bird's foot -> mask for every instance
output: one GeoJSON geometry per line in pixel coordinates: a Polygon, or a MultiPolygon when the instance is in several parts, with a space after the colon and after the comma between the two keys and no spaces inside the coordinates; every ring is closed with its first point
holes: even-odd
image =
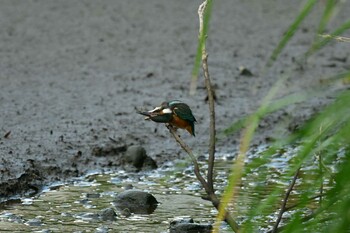
{"type": "MultiPolygon", "coordinates": [[[[177,133],[177,130],[178,128],[168,123],[165,123],[166,126],[169,130],[172,129],[177,133]]],[[[179,133],[178,136],[180,137],[179,133]]]]}

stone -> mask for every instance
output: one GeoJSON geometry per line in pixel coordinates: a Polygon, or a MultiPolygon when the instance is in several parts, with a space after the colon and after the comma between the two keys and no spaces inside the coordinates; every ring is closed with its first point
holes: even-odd
{"type": "Polygon", "coordinates": [[[109,230],[108,226],[101,226],[95,229],[95,233],[108,233],[109,231],[109,230]]]}
{"type": "Polygon", "coordinates": [[[212,227],[212,225],[208,224],[202,224],[194,223],[193,219],[180,219],[182,220],[177,220],[173,221],[170,223],[169,232],[172,233],[211,233],[212,227]]]}
{"type": "Polygon", "coordinates": [[[102,210],[101,209],[100,215],[99,213],[101,220],[106,221],[112,221],[116,220],[116,217],[117,215],[113,209],[114,208],[106,208],[102,210]]]}
{"type": "Polygon", "coordinates": [[[41,226],[42,225],[42,221],[39,219],[31,219],[27,221],[26,224],[30,226],[41,226]]]}
{"type": "Polygon", "coordinates": [[[150,170],[157,169],[158,167],[156,163],[151,157],[147,156],[144,161],[143,168],[143,170],[150,170]]]}
{"type": "Polygon", "coordinates": [[[98,193],[87,193],[86,196],[86,198],[100,198],[101,195],[98,193]]]}
{"type": "Polygon", "coordinates": [[[138,169],[141,169],[147,156],[146,153],[146,151],[142,146],[134,145],[129,147],[128,148],[125,154],[125,158],[126,162],[130,163],[135,167],[138,169]]]}
{"type": "Polygon", "coordinates": [[[129,213],[142,214],[150,214],[154,212],[154,211],[157,207],[159,203],[153,195],[149,193],[143,191],[137,190],[126,190],[126,191],[119,193],[113,203],[119,211],[123,211],[123,210],[127,209],[131,212],[129,213]]]}

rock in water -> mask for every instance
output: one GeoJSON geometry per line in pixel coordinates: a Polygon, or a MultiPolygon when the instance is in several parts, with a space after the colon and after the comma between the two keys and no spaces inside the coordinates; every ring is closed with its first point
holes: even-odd
{"type": "Polygon", "coordinates": [[[212,227],[212,225],[208,224],[200,224],[194,223],[193,219],[183,219],[179,220],[171,221],[169,231],[171,233],[211,233],[212,227]]]}
{"type": "Polygon", "coordinates": [[[143,191],[137,190],[128,190],[118,194],[114,202],[113,203],[116,207],[118,210],[123,211],[124,209],[128,209],[131,213],[140,214],[150,214],[154,212],[154,211],[157,207],[159,202],[158,202],[154,196],[149,193],[143,191]]]}
{"type": "Polygon", "coordinates": [[[117,216],[115,212],[112,208],[106,208],[102,210],[101,209],[100,215],[99,213],[101,220],[106,221],[112,221],[116,220],[116,216],[117,216]]]}

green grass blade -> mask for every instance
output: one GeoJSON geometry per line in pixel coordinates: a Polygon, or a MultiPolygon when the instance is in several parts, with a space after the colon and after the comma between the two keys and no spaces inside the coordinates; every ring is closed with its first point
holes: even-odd
{"type": "MultiPolygon", "coordinates": [[[[297,94],[292,94],[275,101],[271,103],[262,110],[259,113],[259,117],[261,118],[270,113],[274,112],[292,104],[298,103],[307,100],[310,96],[310,94],[306,94],[296,93],[297,94]]],[[[233,123],[227,128],[223,131],[219,138],[231,135],[242,129],[246,124],[246,121],[252,116],[250,115],[245,117],[244,117],[233,123]]]]}
{"type": "Polygon", "coordinates": [[[318,34],[320,34],[324,33],[326,26],[332,17],[334,13],[335,7],[337,3],[337,1],[335,0],[327,0],[326,6],[325,6],[323,14],[321,19],[319,23],[318,30],[317,29],[318,34]]]}
{"type": "MultiPolygon", "coordinates": [[[[304,92],[294,93],[273,101],[265,108],[263,112],[259,113],[262,115],[259,117],[263,117],[268,114],[275,112],[288,106],[306,101],[314,97],[323,96],[325,89],[329,89],[330,85],[334,85],[335,83],[340,81],[345,85],[350,84],[350,71],[346,71],[348,72],[343,72],[324,79],[320,82],[319,86],[314,87],[314,88],[306,93],[304,92]]],[[[225,129],[218,135],[218,140],[231,135],[237,132],[243,128],[247,120],[249,119],[250,115],[241,118],[233,123],[225,129]]]]}
{"type": "Polygon", "coordinates": [[[295,20],[288,29],[287,31],[273,52],[269,59],[267,63],[267,66],[271,66],[277,58],[278,56],[291,38],[292,38],[294,34],[299,27],[301,23],[309,13],[312,9],[314,5],[319,1],[315,0],[308,0],[299,14],[295,20]]]}
{"type": "Polygon", "coordinates": [[[305,53],[305,56],[306,58],[310,56],[322,48],[326,45],[331,41],[334,41],[334,37],[336,37],[340,35],[346,31],[350,29],[350,20],[348,21],[347,21],[339,27],[332,33],[327,37],[325,37],[312,45],[309,50],[305,53]]]}
{"type": "Polygon", "coordinates": [[[221,222],[224,218],[227,207],[229,203],[234,203],[234,198],[237,196],[239,184],[244,173],[245,159],[252,139],[261,117],[266,110],[271,100],[276,94],[284,81],[284,79],[279,79],[271,89],[263,100],[261,105],[259,109],[253,114],[249,118],[245,123],[245,128],[242,135],[239,147],[239,152],[236,159],[232,164],[232,171],[229,177],[228,184],[225,189],[223,195],[221,199],[219,208],[218,212],[213,229],[213,233],[218,232],[221,222]]]}

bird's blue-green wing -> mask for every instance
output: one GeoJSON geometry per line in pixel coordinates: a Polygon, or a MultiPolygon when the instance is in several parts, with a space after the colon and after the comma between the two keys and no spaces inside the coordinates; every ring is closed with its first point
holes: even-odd
{"type": "Polygon", "coordinates": [[[192,113],[192,112],[188,105],[184,104],[180,103],[182,104],[177,104],[177,105],[173,110],[176,115],[180,118],[184,120],[190,121],[191,122],[195,122],[196,120],[192,113]]]}

